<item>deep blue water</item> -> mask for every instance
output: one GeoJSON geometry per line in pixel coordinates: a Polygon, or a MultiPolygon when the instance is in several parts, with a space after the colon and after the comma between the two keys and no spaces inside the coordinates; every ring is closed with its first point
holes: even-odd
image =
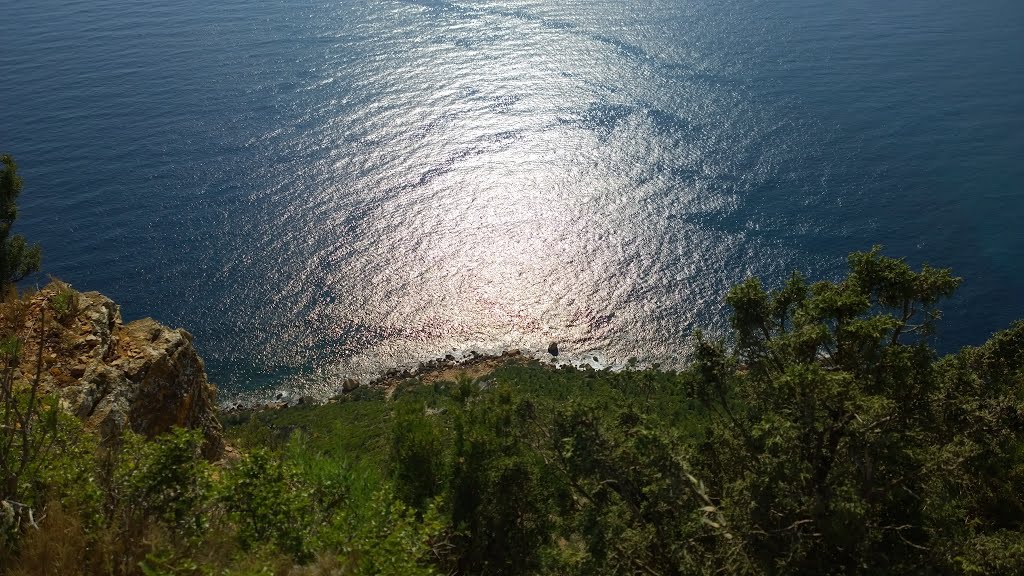
{"type": "Polygon", "coordinates": [[[85,290],[101,290],[121,303],[126,319],[149,315],[194,332],[213,379],[228,396],[284,388],[328,394],[340,378],[460,350],[543,349],[553,339],[573,358],[680,362],[694,327],[723,332],[722,295],[728,286],[752,273],[779,282],[793,267],[824,278],[841,274],[846,253],[880,243],[912,262],[949,266],[967,282],[946,309],[942,349],[980,342],[1024,313],[1024,5],[1018,0],[677,0],[389,1],[225,0],[36,0],[3,3],[0,20],[0,149],[14,154],[26,183],[18,229],[45,246],[45,270],[85,290]]]}

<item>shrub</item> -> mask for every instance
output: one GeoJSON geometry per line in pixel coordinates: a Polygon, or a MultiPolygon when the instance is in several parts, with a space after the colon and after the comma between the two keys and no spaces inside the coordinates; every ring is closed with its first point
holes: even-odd
{"type": "Polygon", "coordinates": [[[291,467],[265,450],[256,449],[244,457],[227,475],[220,498],[236,528],[239,542],[247,551],[270,544],[299,561],[310,559],[310,554],[307,541],[313,519],[308,514],[311,508],[307,488],[300,483],[291,467]]]}
{"type": "Polygon", "coordinates": [[[396,490],[401,500],[419,510],[425,510],[430,502],[445,490],[444,483],[449,474],[448,467],[450,439],[438,419],[426,413],[427,407],[418,401],[398,406],[391,428],[391,438],[388,464],[393,473],[396,490]]]}
{"type": "Polygon", "coordinates": [[[375,491],[366,498],[351,500],[334,518],[319,540],[319,547],[322,551],[321,563],[328,559],[340,569],[340,574],[352,574],[384,576],[428,576],[437,573],[428,563],[436,556],[434,546],[444,530],[444,524],[433,503],[421,514],[408,507],[383,488],[375,491]]]}
{"type": "Polygon", "coordinates": [[[79,304],[78,293],[66,284],[54,280],[55,292],[49,296],[49,303],[51,308],[58,323],[66,325],[78,315],[79,311],[79,304]]]}
{"type": "MultiPolygon", "coordinates": [[[[34,377],[27,386],[21,386],[15,377],[20,361],[22,342],[14,337],[9,337],[0,342],[0,453],[0,551],[13,545],[21,527],[35,525],[35,516],[45,499],[39,497],[40,487],[38,479],[51,451],[60,413],[56,398],[43,394],[41,389],[42,347],[37,354],[34,377]]],[[[41,316],[40,325],[44,322],[46,316],[41,316]]]]}
{"type": "Polygon", "coordinates": [[[213,495],[210,465],[202,458],[203,437],[200,431],[177,429],[148,441],[144,437],[131,433],[125,435],[115,473],[113,491],[117,509],[129,530],[150,518],[157,520],[173,531],[175,535],[188,538],[202,535],[207,526],[209,507],[213,495]]]}

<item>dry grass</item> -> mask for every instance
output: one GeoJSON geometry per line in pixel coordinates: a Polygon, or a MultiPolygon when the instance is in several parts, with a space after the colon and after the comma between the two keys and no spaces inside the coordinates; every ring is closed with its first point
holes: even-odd
{"type": "Polygon", "coordinates": [[[76,516],[65,513],[59,504],[52,504],[49,508],[40,530],[29,530],[21,540],[20,553],[14,558],[8,573],[12,576],[73,576],[100,573],[89,563],[97,559],[82,524],[76,516]]]}

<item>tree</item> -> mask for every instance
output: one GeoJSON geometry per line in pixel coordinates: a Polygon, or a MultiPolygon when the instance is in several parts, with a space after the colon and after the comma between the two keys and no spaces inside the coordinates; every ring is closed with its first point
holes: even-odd
{"type": "Polygon", "coordinates": [[[0,159],[3,165],[0,175],[0,301],[6,296],[8,287],[40,269],[41,250],[38,244],[29,246],[23,236],[19,235],[10,236],[10,232],[17,217],[17,207],[16,202],[22,188],[22,180],[17,174],[17,165],[9,154],[4,154],[0,159]]]}
{"type": "Polygon", "coordinates": [[[1024,477],[1024,393],[1020,387],[1024,373],[1024,325],[1018,324],[983,346],[938,361],[930,341],[940,314],[935,305],[952,295],[961,281],[947,270],[925,267],[915,272],[904,260],[884,257],[878,247],[849,257],[849,275],[841,281],[810,284],[796,273],[779,291],[766,291],[756,278],[732,288],[725,301],[732,307],[733,346],[699,340],[696,365],[703,384],[696,394],[716,420],[704,449],[696,452],[731,522],[764,572],[793,574],[910,573],[1014,573],[1024,566],[1024,501],[1016,488],[1024,477]]]}

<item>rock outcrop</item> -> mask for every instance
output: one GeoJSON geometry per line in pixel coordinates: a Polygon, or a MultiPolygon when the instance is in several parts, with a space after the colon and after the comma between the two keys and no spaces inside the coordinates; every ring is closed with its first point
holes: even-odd
{"type": "Polygon", "coordinates": [[[192,337],[186,330],[168,328],[149,318],[123,324],[118,305],[98,292],[79,293],[56,281],[28,299],[9,305],[16,308],[6,311],[4,320],[24,344],[17,377],[27,382],[33,380],[38,372],[42,389],[58,392],[67,411],[76,415],[105,439],[117,438],[127,429],[151,438],[176,426],[201,430],[205,438],[204,453],[209,459],[218,458],[223,452],[222,428],[217,416],[214,387],[208,382],[203,362],[194,348],[192,337]]]}

